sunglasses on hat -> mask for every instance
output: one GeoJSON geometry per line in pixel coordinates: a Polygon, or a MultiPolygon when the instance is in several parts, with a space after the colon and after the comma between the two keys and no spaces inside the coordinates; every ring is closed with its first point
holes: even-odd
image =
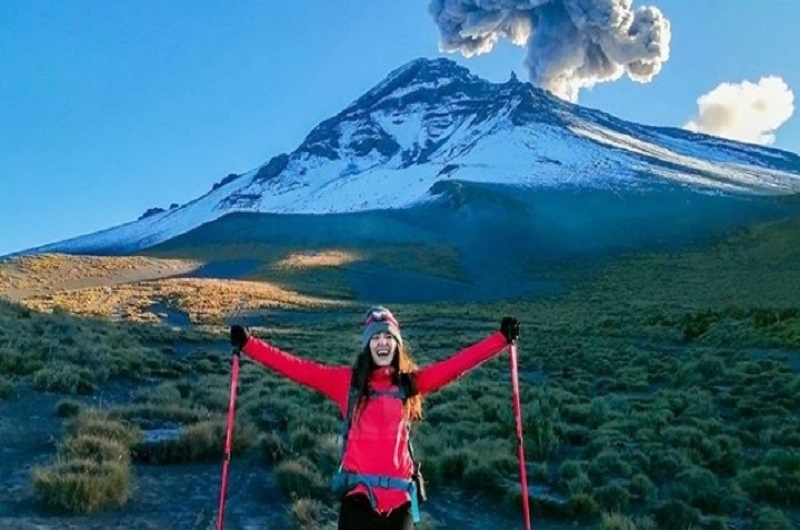
{"type": "Polygon", "coordinates": [[[372,310],[367,314],[367,319],[365,325],[369,325],[373,322],[380,322],[384,321],[389,322],[394,325],[399,326],[396,320],[388,311],[380,310],[372,310]]]}

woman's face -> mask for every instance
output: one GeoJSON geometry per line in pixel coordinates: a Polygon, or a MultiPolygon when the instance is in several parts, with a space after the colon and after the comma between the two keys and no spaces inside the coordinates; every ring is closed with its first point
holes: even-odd
{"type": "Polygon", "coordinates": [[[370,353],[373,361],[377,366],[381,367],[390,366],[396,353],[397,345],[396,339],[390,333],[382,332],[372,336],[369,342],[370,353]]]}

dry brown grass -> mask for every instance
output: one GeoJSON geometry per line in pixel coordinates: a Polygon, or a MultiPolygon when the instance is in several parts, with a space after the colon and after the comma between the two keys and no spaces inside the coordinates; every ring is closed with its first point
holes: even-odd
{"type": "Polygon", "coordinates": [[[201,264],[197,261],[169,259],[157,259],[140,256],[112,257],[86,256],[74,256],[62,254],[44,254],[33,256],[27,256],[0,261],[0,297],[16,300],[20,300],[36,296],[45,296],[61,291],[78,290],[175,276],[193,270],[201,264]]]}
{"type": "Polygon", "coordinates": [[[325,251],[316,251],[297,253],[292,253],[276,263],[273,268],[282,269],[310,269],[328,267],[338,267],[350,264],[364,259],[360,252],[336,250],[327,250],[325,251]]]}
{"type": "Polygon", "coordinates": [[[316,308],[342,306],[340,302],[327,299],[303,295],[280,287],[271,283],[190,278],[150,281],[123,285],[96,287],[77,290],[61,291],[47,295],[32,297],[22,302],[34,310],[50,312],[58,307],[76,315],[105,317],[115,320],[119,319],[146,322],[158,322],[160,318],[153,309],[154,304],[164,303],[170,307],[186,314],[193,323],[204,324],[217,324],[241,307],[243,313],[256,313],[262,310],[278,308],[316,308]]]}
{"type": "Polygon", "coordinates": [[[238,311],[252,315],[270,309],[306,309],[344,307],[352,297],[351,286],[344,272],[358,262],[374,262],[397,268],[414,268],[433,275],[457,279],[463,276],[458,264],[458,252],[446,247],[422,247],[408,246],[371,248],[366,251],[343,248],[335,248],[279,253],[271,249],[277,259],[257,271],[249,281],[176,278],[200,266],[202,262],[191,259],[170,259],[140,256],[120,257],[79,256],[49,254],[0,260],[0,297],[19,302],[34,310],[48,312],[60,309],[74,315],[154,323],[169,319],[170,310],[184,314],[194,324],[216,325],[222,323],[225,317],[238,311]]]}
{"type": "MultiPolygon", "coordinates": [[[[119,257],[72,256],[57,254],[9,259],[0,263],[0,297],[19,301],[33,310],[50,312],[59,308],[75,315],[104,317],[114,320],[126,320],[156,323],[165,316],[153,308],[160,304],[185,314],[195,324],[218,324],[228,315],[238,310],[251,313],[277,308],[323,308],[342,304],[329,299],[305,295],[269,282],[231,281],[208,279],[173,278],[197,267],[200,263],[196,261],[150,258],[141,256],[119,257]]],[[[290,255],[283,262],[283,268],[336,267],[354,258],[352,253],[334,251],[290,255]]]]}

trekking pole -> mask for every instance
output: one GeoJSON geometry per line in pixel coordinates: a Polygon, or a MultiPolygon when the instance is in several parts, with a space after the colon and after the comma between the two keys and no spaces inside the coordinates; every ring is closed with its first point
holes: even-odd
{"type": "MultiPolygon", "coordinates": [[[[239,372],[239,363],[242,350],[238,347],[233,347],[231,358],[231,378],[230,385],[229,404],[227,417],[226,438],[224,448],[218,515],[216,530],[223,530],[224,513],[226,492],[227,488],[229,467],[231,458],[233,431],[235,415],[235,410],[239,372]]],[[[237,318],[241,310],[241,300],[236,315],[237,318]]]]}
{"type": "Polygon", "coordinates": [[[231,380],[230,387],[229,405],[227,419],[227,428],[222,468],[222,473],[217,524],[217,530],[223,530],[223,524],[225,503],[225,499],[227,487],[229,466],[231,458],[233,429],[239,370],[239,362],[241,352],[239,348],[234,348],[232,355],[231,380]]]}
{"type": "Polygon", "coordinates": [[[510,356],[510,367],[512,383],[512,396],[516,427],[516,433],[518,441],[518,452],[520,473],[522,505],[523,509],[524,525],[525,530],[531,530],[531,525],[529,503],[526,468],[523,441],[523,436],[519,386],[517,360],[517,349],[516,340],[510,344],[509,352],[510,356]]]}

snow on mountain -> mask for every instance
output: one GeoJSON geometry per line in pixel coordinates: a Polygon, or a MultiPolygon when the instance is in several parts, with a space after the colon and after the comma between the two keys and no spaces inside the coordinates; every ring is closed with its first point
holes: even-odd
{"type": "Polygon", "coordinates": [[[199,199],[114,228],[38,248],[32,252],[87,252],[104,247],[127,253],[157,244],[232,212],[254,212],[319,214],[413,207],[436,198],[431,189],[437,182],[449,180],[539,188],[579,187],[586,189],[648,188],[672,184],[688,186],[700,192],[773,195],[800,193],[800,156],[670,128],[651,127],[623,121],[607,114],[564,102],[513,77],[506,83],[489,83],[448,59],[418,59],[399,68],[337,115],[318,124],[294,152],[279,155],[257,169],[236,177],[229,176],[199,199]]]}

